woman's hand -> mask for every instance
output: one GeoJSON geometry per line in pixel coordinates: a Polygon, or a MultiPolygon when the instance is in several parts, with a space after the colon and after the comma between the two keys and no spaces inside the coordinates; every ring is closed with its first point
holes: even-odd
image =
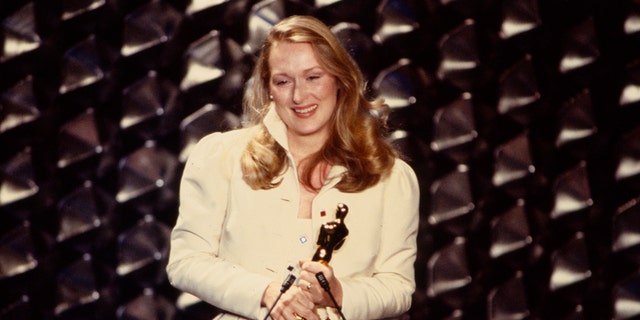
{"type": "Polygon", "coordinates": [[[315,261],[305,260],[299,262],[300,264],[301,270],[297,287],[310,293],[313,303],[319,307],[341,307],[343,294],[341,284],[334,274],[332,267],[315,261]],[[330,290],[338,305],[336,306],[330,296],[320,284],[315,275],[320,272],[323,273],[329,285],[330,290]]]}
{"type": "MultiPolygon", "coordinates": [[[[316,313],[316,307],[312,299],[312,294],[298,286],[293,286],[280,297],[270,314],[273,320],[298,320],[302,319],[311,320],[320,320],[316,313]]],[[[262,305],[270,309],[280,293],[281,284],[273,281],[267,288],[263,294],[262,301],[262,305]]]]}

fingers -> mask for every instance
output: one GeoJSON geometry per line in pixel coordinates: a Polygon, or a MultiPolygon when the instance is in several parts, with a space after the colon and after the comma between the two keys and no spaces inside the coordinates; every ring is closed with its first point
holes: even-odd
{"type": "Polygon", "coordinates": [[[313,287],[313,282],[300,278],[300,279],[297,285],[300,289],[305,290],[309,292],[313,287]]]}
{"type": "Polygon", "coordinates": [[[301,271],[299,275],[300,282],[306,281],[304,283],[310,283],[321,289],[323,288],[321,287],[317,277],[318,273],[322,273],[327,280],[330,284],[337,282],[334,274],[333,269],[330,265],[326,265],[318,262],[310,261],[306,261],[301,264],[301,271]]]}
{"type": "Polygon", "coordinates": [[[311,301],[315,302],[318,299],[314,298],[314,297],[321,293],[320,287],[317,281],[311,282],[313,281],[306,280],[301,278],[299,281],[297,286],[303,291],[306,291],[309,295],[311,301]]]}
{"type": "Polygon", "coordinates": [[[342,304],[342,288],[341,284],[334,274],[333,268],[329,265],[313,261],[300,261],[301,271],[299,275],[299,286],[306,287],[307,284],[310,284],[309,292],[311,293],[313,302],[318,306],[324,307],[327,306],[334,306],[334,298],[338,304],[342,304]],[[321,272],[322,272],[331,292],[334,297],[332,298],[320,284],[316,275],[321,272]]]}
{"type": "MultiPolygon", "coordinates": [[[[318,302],[322,300],[322,296],[323,290],[318,281],[315,275],[322,270],[328,269],[328,267],[316,262],[308,261],[301,264],[301,270],[299,275],[299,279],[298,286],[312,295],[314,302],[318,302]]],[[[332,271],[328,271],[328,272],[332,274],[332,271]]]]}
{"type": "Polygon", "coordinates": [[[310,293],[306,291],[306,289],[301,288],[300,284],[291,288],[282,296],[280,300],[273,309],[270,316],[275,320],[290,320],[295,319],[320,320],[315,312],[315,305],[311,299],[310,293]]]}
{"type": "Polygon", "coordinates": [[[313,283],[314,281],[317,282],[316,275],[318,272],[322,272],[328,279],[333,277],[333,269],[330,265],[321,263],[314,261],[307,260],[305,261],[300,261],[301,272],[299,276],[302,279],[304,279],[313,283]]]}

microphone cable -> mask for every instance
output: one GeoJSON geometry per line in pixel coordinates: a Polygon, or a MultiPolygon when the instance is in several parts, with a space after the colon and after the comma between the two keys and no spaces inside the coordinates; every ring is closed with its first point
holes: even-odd
{"type": "Polygon", "coordinates": [[[340,315],[341,319],[346,320],[345,316],[344,315],[341,310],[341,308],[338,304],[330,289],[329,283],[322,271],[315,274],[315,276],[323,289],[327,292],[331,299],[334,305],[334,306],[338,311],[340,315]]]}
{"type": "Polygon", "coordinates": [[[290,273],[287,277],[282,284],[280,291],[276,299],[273,303],[269,309],[268,313],[266,315],[263,320],[267,320],[269,318],[272,311],[279,300],[284,293],[292,286],[296,279],[296,278],[297,277],[290,273]]]}

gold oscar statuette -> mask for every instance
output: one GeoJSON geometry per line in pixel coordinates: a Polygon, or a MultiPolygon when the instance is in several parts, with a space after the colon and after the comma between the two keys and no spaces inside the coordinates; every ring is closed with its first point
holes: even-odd
{"type": "Polygon", "coordinates": [[[339,249],[342,245],[349,231],[344,223],[344,219],[348,212],[348,208],[345,204],[339,203],[336,210],[336,219],[332,221],[325,223],[320,227],[319,236],[317,242],[317,248],[312,260],[317,261],[324,264],[328,264],[331,259],[333,251],[339,249]]]}

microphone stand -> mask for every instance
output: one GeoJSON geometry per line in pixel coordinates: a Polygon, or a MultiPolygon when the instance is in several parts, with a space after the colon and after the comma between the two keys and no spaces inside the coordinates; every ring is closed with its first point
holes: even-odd
{"type": "Polygon", "coordinates": [[[296,279],[296,278],[297,277],[290,273],[287,277],[282,284],[280,291],[276,299],[271,306],[263,320],[267,320],[269,318],[272,311],[275,306],[283,294],[292,286],[296,279]]]}
{"type": "Polygon", "coordinates": [[[323,289],[327,292],[331,299],[334,305],[335,309],[337,309],[340,315],[341,319],[346,320],[346,318],[342,312],[341,310],[341,306],[339,306],[337,302],[330,289],[330,286],[328,281],[323,273],[324,272],[317,272],[315,276],[318,281],[323,289]]]}

